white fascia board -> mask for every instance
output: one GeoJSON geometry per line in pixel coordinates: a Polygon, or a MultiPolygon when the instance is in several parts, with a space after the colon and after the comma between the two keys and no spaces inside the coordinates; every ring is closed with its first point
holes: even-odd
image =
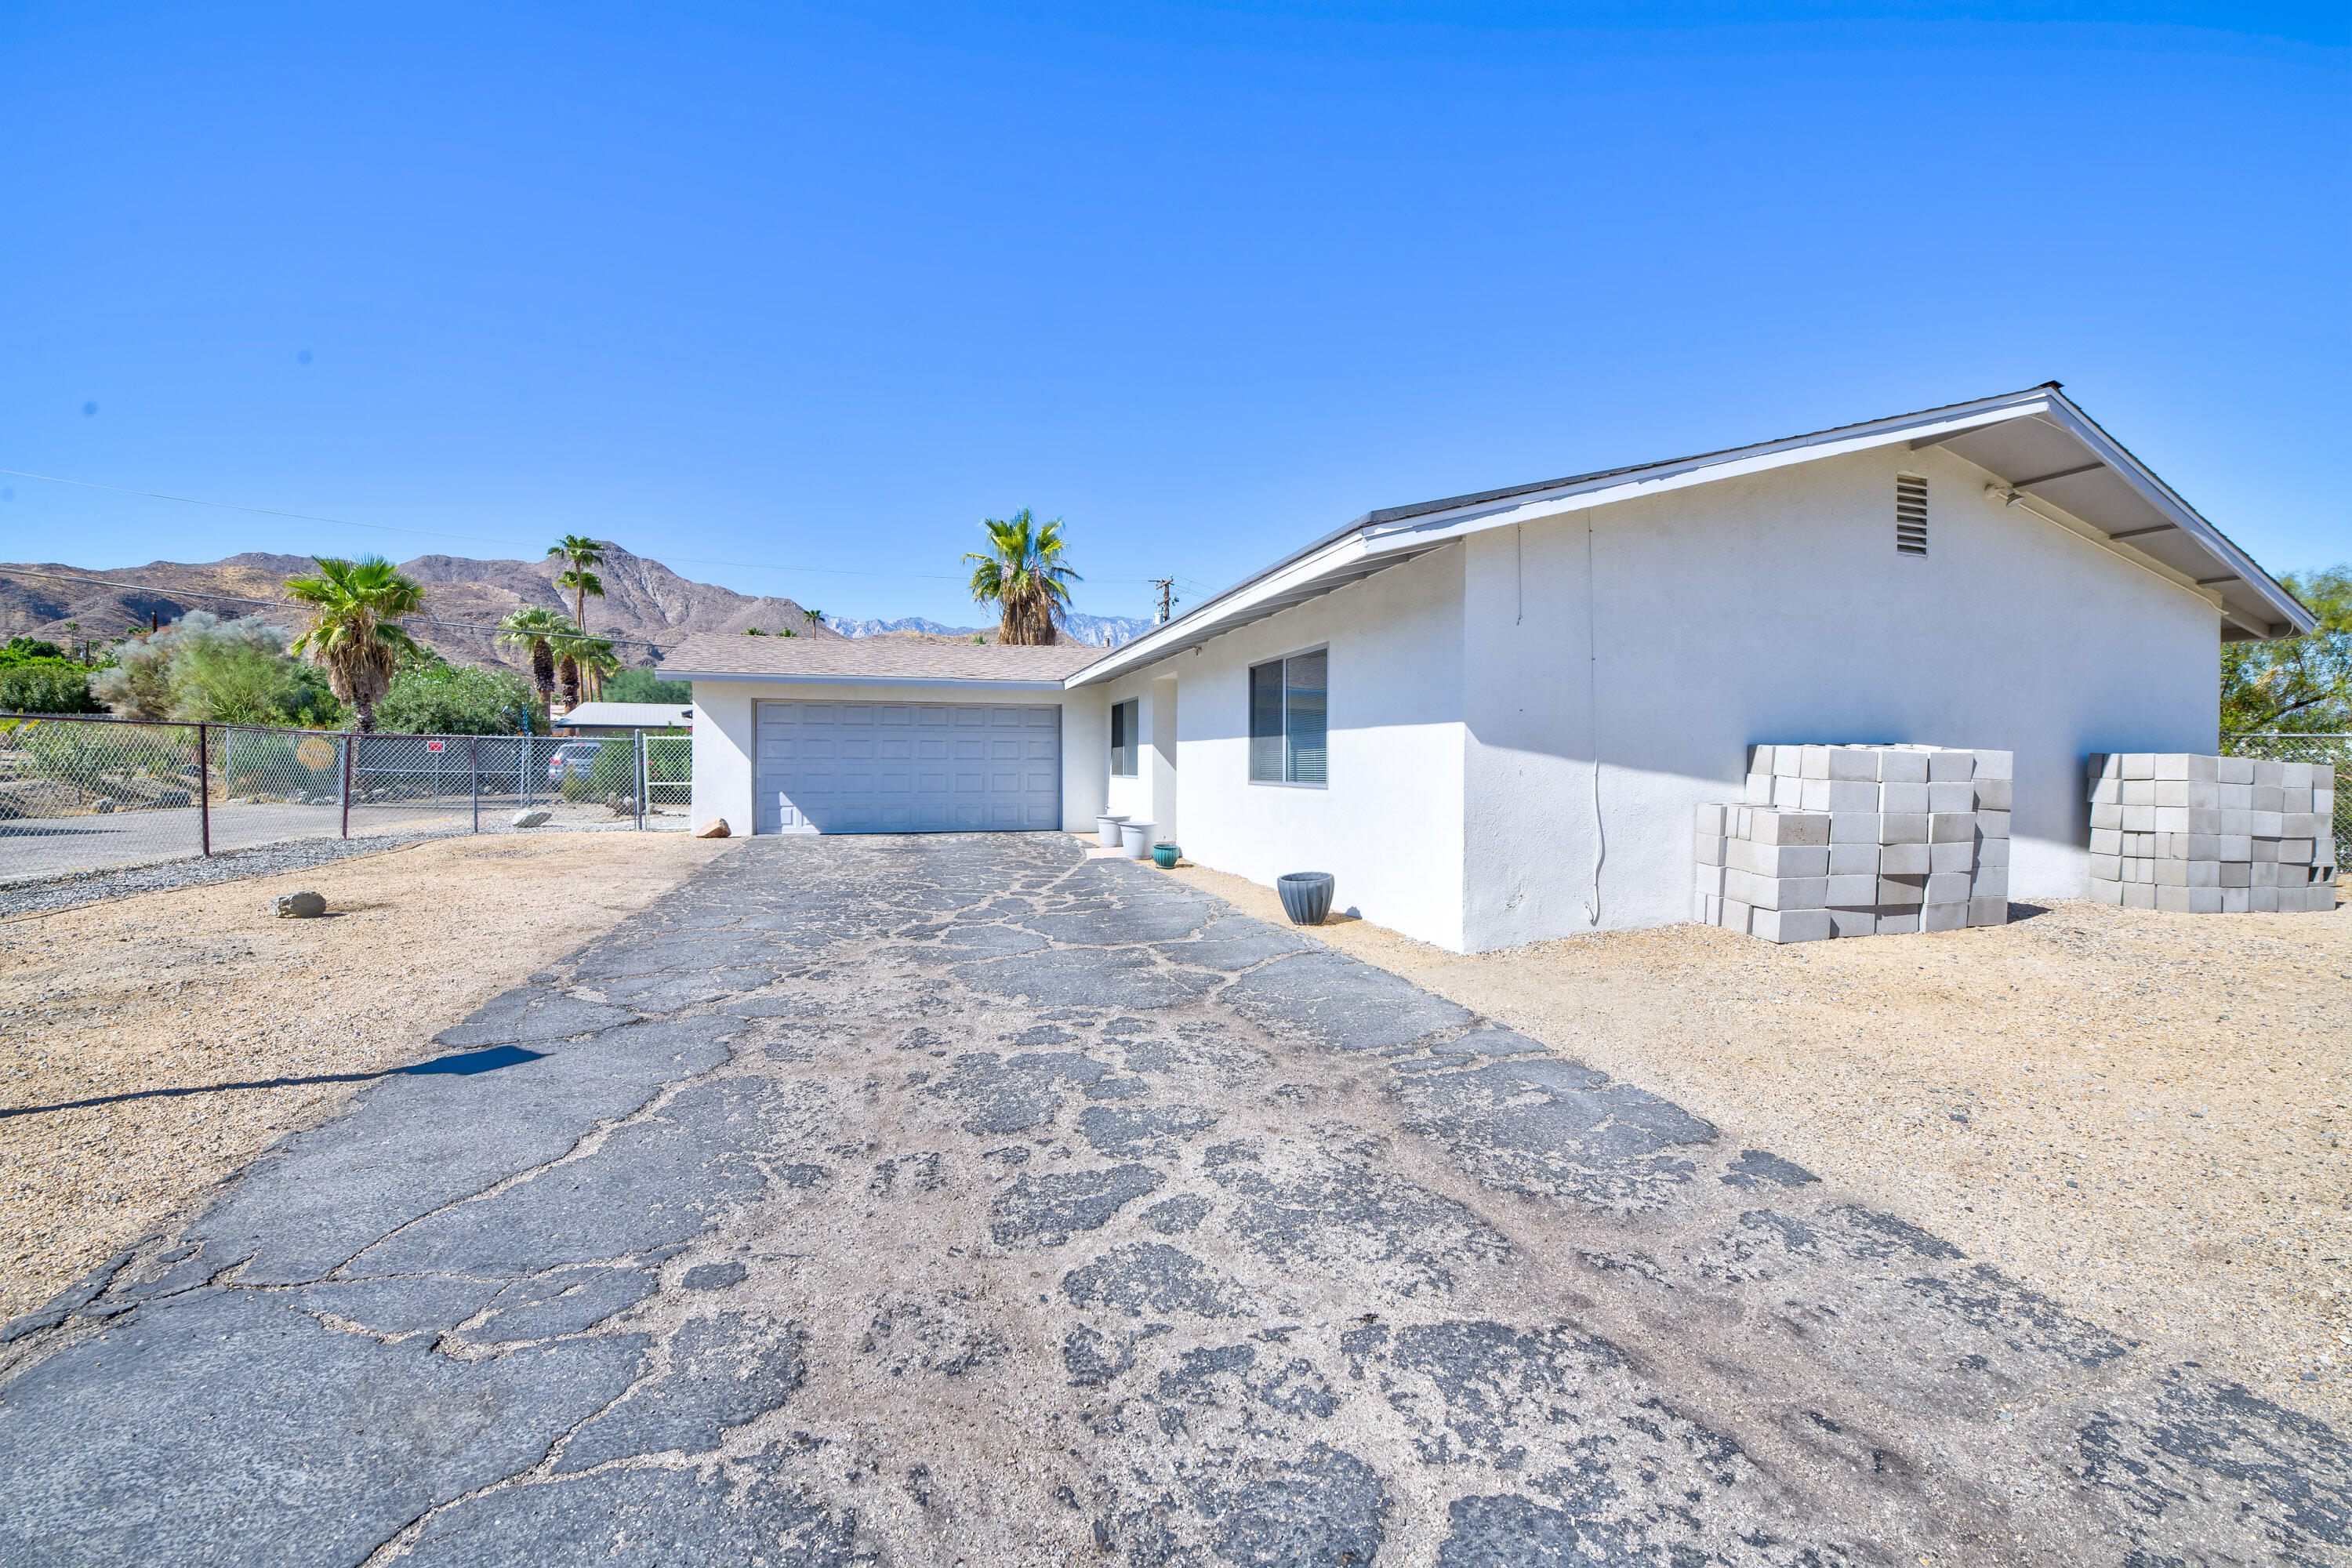
{"type": "Polygon", "coordinates": [[[1573,483],[1550,490],[1366,530],[1373,554],[1404,547],[1425,548],[1433,542],[1594,508],[1907,441],[1946,437],[2050,410],[2051,397],[2038,389],[2031,395],[1977,405],[1927,419],[1901,418],[1814,437],[1803,437],[1573,483]]]}
{"type": "Polygon", "coordinates": [[[1108,679],[1180,651],[1232,622],[1247,621],[1260,605],[1310,585],[1317,580],[1359,562],[1370,552],[1364,531],[1349,532],[1204,605],[1185,616],[1171,621],[1075,673],[1064,683],[1068,689],[1108,679]]]}
{"type": "MultiPolygon", "coordinates": [[[[2132,455],[2063,396],[2053,398],[2048,411],[2054,422],[2129,482],[2166,518],[2203,546],[2235,573],[2242,583],[2257,592],[2295,632],[2307,635],[2317,628],[2316,617],[2277,584],[2275,580],[2132,455]]],[[[2248,627],[2268,635],[2269,627],[2248,627]]]]}
{"type": "Polygon", "coordinates": [[[934,678],[724,672],[670,671],[662,668],[656,672],[660,679],[708,683],[746,683],[824,686],[930,688],[965,689],[1061,691],[1066,689],[1064,680],[1009,680],[982,678],[934,678]]]}

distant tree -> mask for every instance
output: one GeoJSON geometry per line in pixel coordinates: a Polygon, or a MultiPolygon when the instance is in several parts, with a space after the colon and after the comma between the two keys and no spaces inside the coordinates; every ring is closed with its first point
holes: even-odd
{"type": "Polygon", "coordinates": [[[989,549],[983,552],[968,552],[963,559],[975,564],[970,586],[975,602],[998,605],[1001,620],[998,641],[1006,645],[1038,646],[1053,644],[1069,597],[1067,584],[1082,579],[1062,563],[1065,545],[1061,519],[1037,524],[1026,507],[1008,520],[984,520],[982,526],[989,537],[989,549]]]}
{"type": "Polygon", "coordinates": [[[805,608],[802,612],[813,630],[819,626],[822,621],[822,611],[813,608],[805,608]]]}
{"type": "Polygon", "coordinates": [[[546,552],[551,557],[562,556],[567,563],[570,569],[554,578],[558,585],[572,590],[575,599],[574,624],[585,634],[584,599],[589,596],[604,597],[603,584],[591,568],[604,563],[605,544],[584,536],[565,535],[546,552]]]}
{"type": "Polygon", "coordinates": [[[332,694],[353,708],[360,732],[374,730],[373,707],[388,688],[399,656],[417,646],[398,619],[422,611],[425,595],[423,587],[380,556],[369,555],[355,561],[317,557],[318,574],[288,579],[285,594],[310,608],[311,623],[289,651],[308,658],[326,673],[332,694]]]}
{"type": "Polygon", "coordinates": [[[4,647],[0,647],[0,668],[42,659],[64,659],[69,657],[66,648],[56,643],[23,636],[11,637],[4,647]]]}
{"type": "Polygon", "coordinates": [[[0,668],[0,711],[17,713],[82,713],[100,710],[100,705],[91,698],[88,672],[76,661],[59,658],[20,660],[0,668]]]}
{"type": "Polygon", "coordinates": [[[619,702],[675,704],[682,707],[691,702],[693,698],[691,682],[661,680],[652,669],[632,668],[620,671],[606,683],[603,694],[605,700],[619,702]]]}
{"type": "Polygon", "coordinates": [[[527,649],[534,683],[542,707],[551,703],[556,683],[556,656],[553,650],[554,639],[576,634],[575,624],[557,612],[540,606],[529,606],[509,613],[499,622],[500,641],[527,649]]]}
{"type": "Polygon", "coordinates": [[[434,734],[512,734],[520,731],[523,716],[531,710],[532,689],[523,677],[511,671],[449,663],[446,661],[415,663],[397,671],[377,710],[380,724],[394,732],[434,734]]]}
{"type": "Polygon", "coordinates": [[[2352,563],[2301,575],[2289,574],[2279,580],[2319,617],[2319,628],[2308,636],[2278,640],[2224,643],[2221,648],[2221,729],[2229,734],[2272,731],[2332,733],[2352,732],[2352,563]]]}

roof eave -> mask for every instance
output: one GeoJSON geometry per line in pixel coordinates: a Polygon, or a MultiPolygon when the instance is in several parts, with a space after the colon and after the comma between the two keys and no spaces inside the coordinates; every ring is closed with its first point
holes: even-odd
{"type": "Polygon", "coordinates": [[[1061,679],[1029,679],[969,678],[724,671],[672,669],[665,665],[656,671],[664,679],[695,682],[878,687],[902,687],[1010,690],[1062,690],[1066,685],[1061,679]]]}

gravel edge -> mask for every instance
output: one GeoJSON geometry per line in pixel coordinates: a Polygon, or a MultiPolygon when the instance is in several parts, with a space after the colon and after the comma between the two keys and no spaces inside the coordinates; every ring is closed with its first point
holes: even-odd
{"type": "Polygon", "coordinates": [[[0,921],[100,903],[132,895],[270,875],[401,848],[440,838],[635,831],[633,822],[608,826],[547,825],[530,830],[502,826],[476,836],[464,827],[370,834],[361,837],[302,839],[137,866],[78,872],[0,886],[0,921]]]}

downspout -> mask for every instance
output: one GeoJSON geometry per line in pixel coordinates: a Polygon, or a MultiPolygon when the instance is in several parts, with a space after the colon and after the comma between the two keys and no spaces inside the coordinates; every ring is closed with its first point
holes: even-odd
{"type": "Polygon", "coordinates": [[[1591,795],[1595,847],[1591,876],[1591,893],[1585,904],[1589,921],[1597,931],[1601,918],[1601,876],[1606,855],[1605,832],[1601,804],[1601,763],[1600,714],[1597,688],[1597,639],[1592,510],[1587,508],[1587,569],[1586,584],[1588,646],[1588,697],[1591,730],[1591,795]]]}

